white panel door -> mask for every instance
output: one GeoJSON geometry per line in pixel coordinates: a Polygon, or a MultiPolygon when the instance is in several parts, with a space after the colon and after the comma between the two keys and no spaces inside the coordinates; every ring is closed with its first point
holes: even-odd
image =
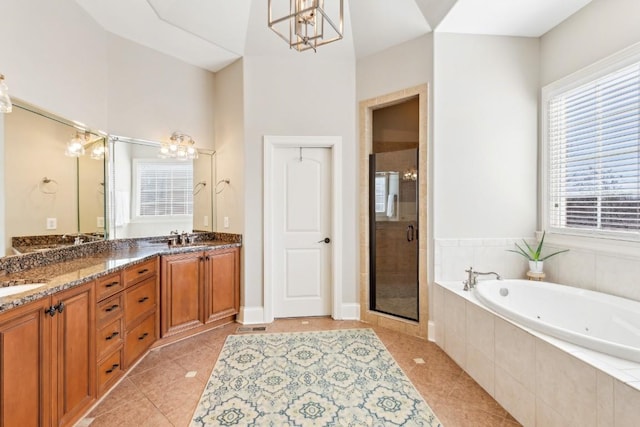
{"type": "Polygon", "coordinates": [[[293,317],[331,315],[331,170],[331,148],[276,148],[273,167],[273,231],[273,291],[274,317],[293,317]]]}

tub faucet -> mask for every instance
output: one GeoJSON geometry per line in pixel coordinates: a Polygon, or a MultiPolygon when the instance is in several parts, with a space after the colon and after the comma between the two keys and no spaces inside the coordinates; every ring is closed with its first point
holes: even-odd
{"type": "Polygon", "coordinates": [[[463,290],[468,291],[476,286],[477,282],[477,277],[480,275],[495,275],[497,280],[502,280],[501,276],[495,272],[481,272],[473,271],[473,267],[469,267],[469,269],[464,272],[468,274],[467,280],[463,281],[464,286],[463,290]]]}

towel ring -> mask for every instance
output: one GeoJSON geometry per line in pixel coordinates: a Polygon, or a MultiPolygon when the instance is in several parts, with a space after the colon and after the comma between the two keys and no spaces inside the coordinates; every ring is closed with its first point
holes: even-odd
{"type": "Polygon", "coordinates": [[[218,190],[219,185],[223,183],[228,185],[230,184],[230,180],[228,179],[222,179],[216,183],[215,189],[215,193],[218,194],[219,194],[227,187],[222,187],[222,189],[218,190]]]}
{"type": "Polygon", "coordinates": [[[41,180],[38,185],[39,190],[44,194],[56,194],[58,190],[58,184],[56,180],[52,179],[50,179],[45,176],[41,180]],[[53,188],[48,188],[49,184],[53,184],[53,188]]]}
{"type": "Polygon", "coordinates": [[[205,181],[200,181],[194,186],[193,191],[193,195],[196,195],[204,189],[207,184],[205,181]]]}

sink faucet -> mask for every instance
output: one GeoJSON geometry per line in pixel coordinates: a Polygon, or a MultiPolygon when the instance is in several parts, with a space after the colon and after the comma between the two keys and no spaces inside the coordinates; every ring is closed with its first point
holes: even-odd
{"type": "Polygon", "coordinates": [[[495,272],[480,272],[474,271],[472,267],[468,267],[470,268],[464,271],[468,274],[467,280],[463,281],[464,286],[463,290],[468,291],[476,286],[477,282],[477,277],[480,275],[495,275],[497,280],[502,280],[501,276],[495,272]]]}

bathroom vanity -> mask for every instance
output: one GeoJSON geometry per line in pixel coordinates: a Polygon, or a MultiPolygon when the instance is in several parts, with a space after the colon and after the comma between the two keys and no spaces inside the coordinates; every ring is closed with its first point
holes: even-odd
{"type": "Polygon", "coordinates": [[[71,426],[134,365],[150,348],[203,330],[234,321],[239,308],[239,267],[241,236],[216,233],[203,233],[198,242],[183,246],[170,246],[156,239],[130,239],[99,242],[2,259],[0,282],[0,302],[0,425],[41,426],[71,426]],[[190,316],[196,316],[198,321],[190,321],[190,316]],[[23,291],[11,294],[12,289],[23,291]]]}

